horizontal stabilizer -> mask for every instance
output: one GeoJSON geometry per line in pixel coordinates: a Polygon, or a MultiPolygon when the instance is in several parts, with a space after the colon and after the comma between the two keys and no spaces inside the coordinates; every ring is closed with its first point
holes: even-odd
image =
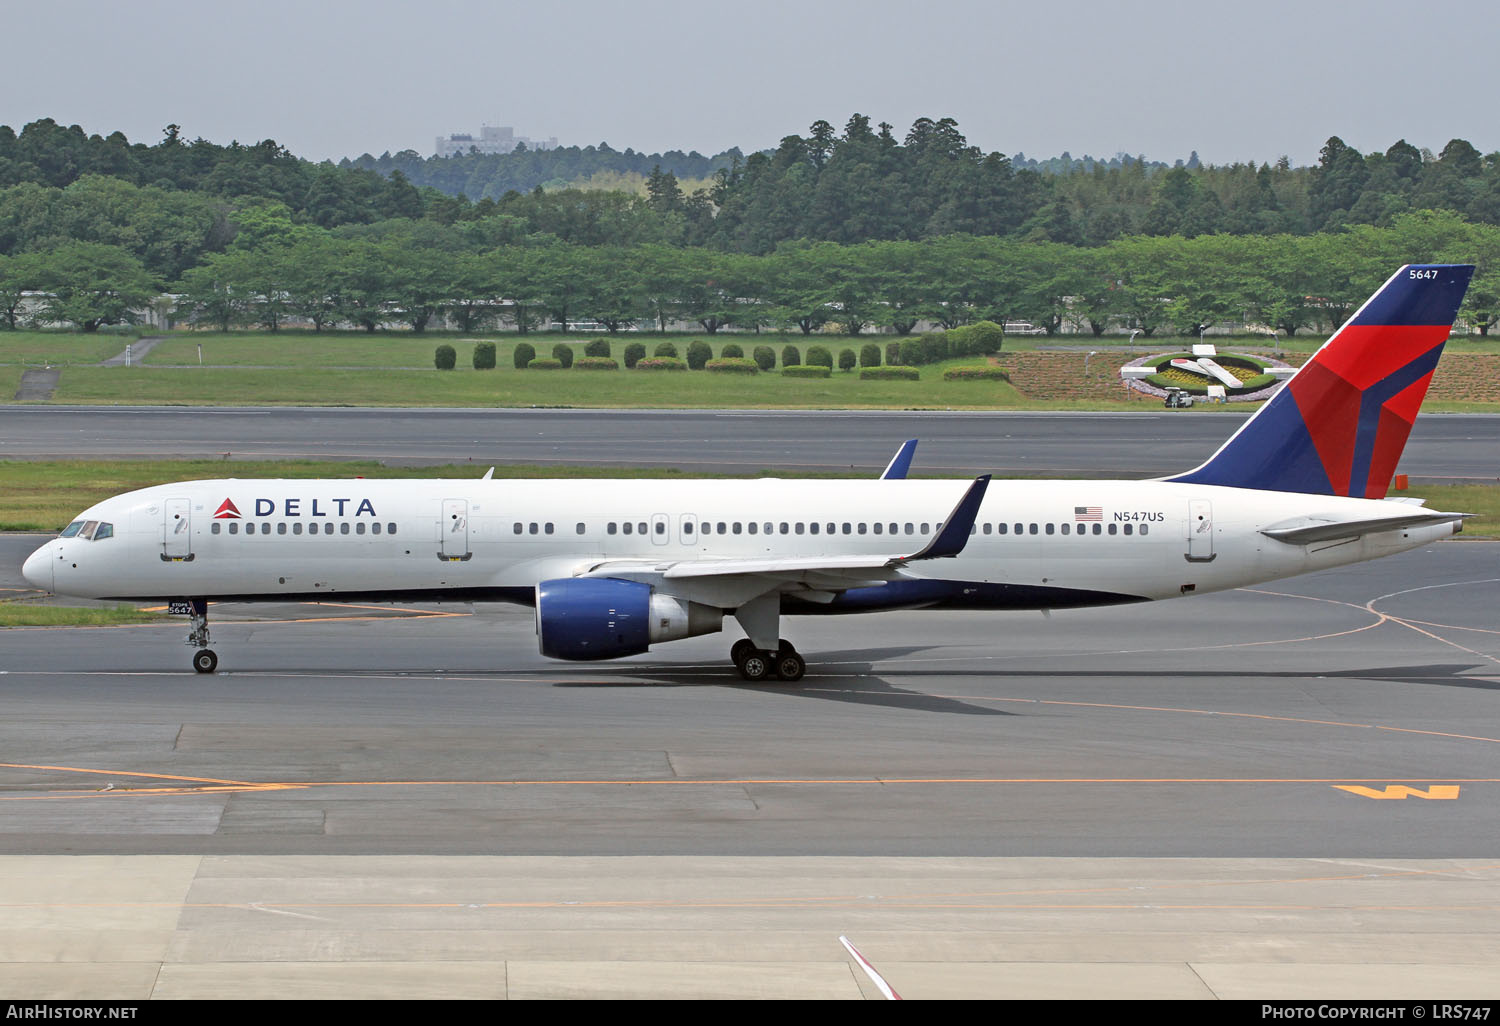
{"type": "Polygon", "coordinates": [[[1339,518],[1334,514],[1299,517],[1263,528],[1260,533],[1287,544],[1309,544],[1328,540],[1357,537],[1366,534],[1417,526],[1430,526],[1462,520],[1472,514],[1421,511],[1396,516],[1353,520],[1339,518]]]}

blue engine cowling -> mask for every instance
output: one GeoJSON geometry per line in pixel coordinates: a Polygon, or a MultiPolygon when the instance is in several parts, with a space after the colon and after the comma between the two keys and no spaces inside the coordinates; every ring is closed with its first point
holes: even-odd
{"type": "Polygon", "coordinates": [[[536,587],[536,621],[540,652],[547,657],[568,660],[601,660],[633,655],[647,651],[652,643],[670,641],[721,630],[723,610],[667,595],[656,594],[650,584],[614,578],[570,578],[541,581],[536,587]]]}
{"type": "Polygon", "coordinates": [[[650,643],[650,603],[652,588],[644,583],[618,579],[592,578],[572,578],[539,582],[536,589],[536,617],[540,652],[548,657],[567,660],[599,660],[632,655],[647,651],[650,643]]]}

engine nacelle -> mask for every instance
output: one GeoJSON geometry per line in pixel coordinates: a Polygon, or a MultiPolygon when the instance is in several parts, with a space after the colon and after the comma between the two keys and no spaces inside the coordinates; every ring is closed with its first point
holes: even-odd
{"type": "Polygon", "coordinates": [[[541,654],[563,660],[602,660],[646,652],[652,644],[721,631],[723,612],[717,608],[655,593],[651,585],[635,581],[607,578],[568,578],[540,582],[536,588],[536,624],[541,654]]]}

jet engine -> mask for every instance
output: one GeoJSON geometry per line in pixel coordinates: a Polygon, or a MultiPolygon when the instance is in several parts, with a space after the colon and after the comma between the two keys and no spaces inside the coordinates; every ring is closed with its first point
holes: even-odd
{"type": "Polygon", "coordinates": [[[570,578],[541,581],[536,587],[536,626],[541,654],[563,660],[601,660],[647,652],[651,644],[721,631],[723,611],[717,608],[657,593],[648,583],[612,578],[570,578]]]}

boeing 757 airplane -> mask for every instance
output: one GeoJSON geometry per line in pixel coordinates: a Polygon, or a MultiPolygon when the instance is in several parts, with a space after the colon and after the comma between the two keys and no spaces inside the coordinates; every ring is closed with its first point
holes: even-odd
{"type": "Polygon", "coordinates": [[[92,598],[171,601],[190,616],[194,669],[213,673],[207,614],[209,601],[500,599],[533,605],[540,651],[559,660],[601,660],[643,653],[653,645],[720,631],[731,616],[746,634],[729,653],[743,679],[801,679],[805,659],[781,636],[781,616],[905,609],[1051,609],[1149,601],[1225,590],[1410,550],[1459,532],[1464,514],[1426,510],[1419,501],[1384,497],[1473,271],[1469,265],[1407,265],[1398,270],[1238,432],[1196,470],[1153,481],[908,480],[909,442],[879,480],[611,481],[483,480],[211,480],[150,487],[111,498],[84,511],[22,567],[26,579],[49,592],[92,598]]]}

